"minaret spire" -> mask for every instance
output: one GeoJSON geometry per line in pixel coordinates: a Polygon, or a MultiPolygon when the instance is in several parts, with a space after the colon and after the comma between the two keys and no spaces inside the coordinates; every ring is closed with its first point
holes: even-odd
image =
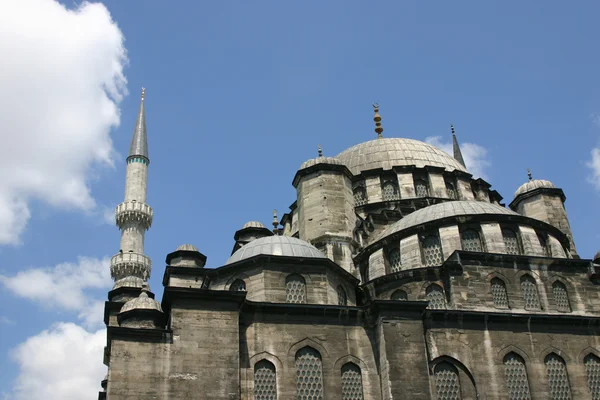
{"type": "Polygon", "coordinates": [[[453,143],[453,156],[462,166],[466,168],[466,165],[463,158],[458,142],[456,137],[455,130],[454,126],[451,124],[451,128],[453,143]]]}
{"type": "Polygon", "coordinates": [[[145,157],[149,164],[148,148],[146,126],[146,122],[144,102],[145,96],[145,88],[142,88],[140,106],[137,118],[131,143],[128,157],[145,157]]]}

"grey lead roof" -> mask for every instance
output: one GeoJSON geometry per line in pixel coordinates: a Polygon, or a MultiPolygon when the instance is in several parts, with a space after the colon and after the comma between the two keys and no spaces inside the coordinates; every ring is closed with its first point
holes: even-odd
{"type": "Polygon", "coordinates": [[[540,188],[556,188],[554,184],[547,180],[539,180],[535,179],[529,181],[522,185],[518,188],[514,195],[515,198],[520,195],[534,190],[540,188]]]}
{"type": "Polygon", "coordinates": [[[326,256],[316,248],[307,242],[293,237],[275,235],[256,239],[245,245],[234,253],[227,261],[225,265],[231,264],[258,255],[267,255],[286,256],[312,258],[326,258],[326,256]]]}
{"type": "Polygon", "coordinates": [[[129,157],[136,156],[142,156],[149,160],[148,152],[148,148],[146,127],[146,123],[144,101],[144,91],[143,91],[139,110],[136,122],[129,152],[129,157]]]}

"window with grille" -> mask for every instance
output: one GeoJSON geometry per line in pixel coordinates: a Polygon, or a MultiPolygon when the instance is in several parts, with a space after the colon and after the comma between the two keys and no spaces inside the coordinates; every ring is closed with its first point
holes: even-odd
{"type": "Polygon", "coordinates": [[[502,308],[508,308],[509,305],[508,300],[507,290],[504,281],[498,278],[493,278],[491,281],[491,289],[493,302],[495,307],[502,308]]]}
{"type": "Polygon", "coordinates": [[[230,290],[233,291],[246,291],[246,285],[244,280],[240,279],[236,279],[230,286],[230,290]]]}
{"type": "Polygon", "coordinates": [[[392,248],[388,253],[388,259],[390,268],[390,272],[393,273],[397,272],[401,270],[401,254],[399,248],[392,248]]]}
{"type": "Polygon", "coordinates": [[[504,366],[506,385],[509,397],[510,400],[527,400],[531,399],[527,373],[524,360],[518,354],[511,352],[504,357],[504,366]]]}
{"type": "Polygon", "coordinates": [[[593,400],[600,400],[600,358],[593,354],[588,354],[584,359],[584,364],[587,376],[588,382],[588,387],[591,394],[593,400]]]}
{"type": "Polygon", "coordinates": [[[446,181],[445,184],[447,194],[448,198],[456,200],[457,198],[458,200],[458,193],[455,186],[452,182],[446,181]]]}
{"type": "Polygon", "coordinates": [[[385,181],[382,186],[382,190],[383,198],[384,201],[388,201],[399,200],[400,196],[399,189],[397,184],[391,181],[385,181]]]}
{"type": "Polygon", "coordinates": [[[561,357],[554,353],[550,353],[545,359],[545,363],[549,385],[551,399],[556,400],[568,400],[572,399],[566,366],[564,361],[561,357]]]}
{"type": "Polygon", "coordinates": [[[566,286],[561,282],[557,280],[553,284],[552,286],[555,303],[559,311],[566,312],[571,312],[571,309],[566,286]]]}
{"type": "Polygon", "coordinates": [[[521,254],[520,246],[517,234],[512,230],[507,228],[503,228],[502,231],[503,240],[505,245],[507,255],[508,254],[512,254],[517,255],[521,254]]]}
{"type": "Polygon", "coordinates": [[[442,289],[439,285],[435,284],[431,284],[426,290],[426,298],[429,303],[428,308],[433,309],[445,309],[446,305],[445,297],[442,289]]]}
{"type": "Polygon", "coordinates": [[[428,197],[429,195],[428,182],[423,179],[416,179],[415,182],[415,192],[417,197],[428,197]]]}
{"type": "Polygon", "coordinates": [[[540,245],[546,257],[550,257],[552,256],[551,252],[546,235],[540,234],[538,232],[537,236],[540,243],[540,245]]]}
{"type": "Polygon", "coordinates": [[[353,191],[355,203],[355,206],[361,206],[367,203],[367,196],[365,188],[362,186],[357,186],[353,191]]]}
{"type": "Polygon", "coordinates": [[[306,303],[306,287],[304,278],[297,274],[293,274],[286,278],[286,303],[306,303]]]}
{"type": "Polygon", "coordinates": [[[299,400],[323,400],[322,363],[320,354],[314,349],[310,347],[305,347],[297,352],[295,361],[296,373],[297,394],[296,398],[299,400]]]}
{"type": "Polygon", "coordinates": [[[440,241],[438,237],[434,235],[431,235],[424,238],[422,247],[423,247],[424,264],[427,266],[437,266],[443,264],[443,258],[441,246],[440,241]]]}
{"type": "Polygon", "coordinates": [[[342,391],[342,400],[363,400],[363,390],[361,370],[356,364],[352,363],[348,363],[343,366],[341,371],[342,391]]]}
{"type": "Polygon", "coordinates": [[[395,291],[394,291],[391,296],[391,300],[403,301],[407,301],[408,299],[408,295],[406,291],[399,289],[395,291]]]}
{"type": "Polygon", "coordinates": [[[461,242],[462,250],[468,251],[479,252],[483,252],[483,248],[479,232],[473,229],[467,229],[461,232],[461,242]]]}
{"type": "Polygon", "coordinates": [[[337,290],[338,301],[338,305],[345,306],[347,305],[347,294],[344,288],[340,285],[338,285],[336,290],[337,290]]]}
{"type": "Polygon", "coordinates": [[[534,279],[529,275],[523,275],[521,278],[521,287],[525,305],[525,309],[532,310],[540,310],[540,304],[537,286],[534,279]]]}
{"type": "Polygon", "coordinates": [[[262,360],[255,364],[254,371],[254,400],[276,400],[277,398],[276,370],[274,365],[270,362],[266,360],[262,360]]]}
{"type": "Polygon", "coordinates": [[[434,370],[434,374],[437,397],[438,400],[461,400],[461,391],[458,370],[453,365],[448,362],[442,362],[437,364],[434,370]]]}

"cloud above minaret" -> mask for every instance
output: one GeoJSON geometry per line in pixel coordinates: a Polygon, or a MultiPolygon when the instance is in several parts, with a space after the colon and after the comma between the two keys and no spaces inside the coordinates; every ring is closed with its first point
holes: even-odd
{"type": "Polygon", "coordinates": [[[77,8],[69,9],[54,0],[6,0],[0,7],[0,55],[4,61],[0,78],[0,200],[0,244],[20,244],[20,238],[31,216],[30,201],[35,200],[57,208],[95,211],[96,203],[91,194],[88,182],[92,166],[109,167],[113,165],[113,148],[109,133],[120,121],[118,104],[126,93],[126,81],[123,71],[127,59],[123,36],[103,4],[82,2],[77,8]]]}

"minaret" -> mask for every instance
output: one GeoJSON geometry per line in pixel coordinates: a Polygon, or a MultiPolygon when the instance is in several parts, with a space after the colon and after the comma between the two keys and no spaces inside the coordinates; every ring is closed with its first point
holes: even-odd
{"type": "Polygon", "coordinates": [[[455,130],[453,125],[451,125],[451,129],[453,142],[453,156],[462,166],[466,168],[466,165],[464,160],[456,137],[455,130]]]}
{"type": "Polygon", "coordinates": [[[118,205],[115,212],[116,222],[121,232],[120,252],[111,258],[111,276],[115,282],[114,289],[125,286],[130,287],[141,287],[150,278],[151,266],[151,260],[144,253],[144,238],[145,232],[151,225],[154,211],[145,203],[146,199],[148,168],[149,162],[144,103],[145,91],[142,87],[141,103],[128,156],[126,160],[127,165],[126,172],[125,197],[124,202],[118,205]]]}

